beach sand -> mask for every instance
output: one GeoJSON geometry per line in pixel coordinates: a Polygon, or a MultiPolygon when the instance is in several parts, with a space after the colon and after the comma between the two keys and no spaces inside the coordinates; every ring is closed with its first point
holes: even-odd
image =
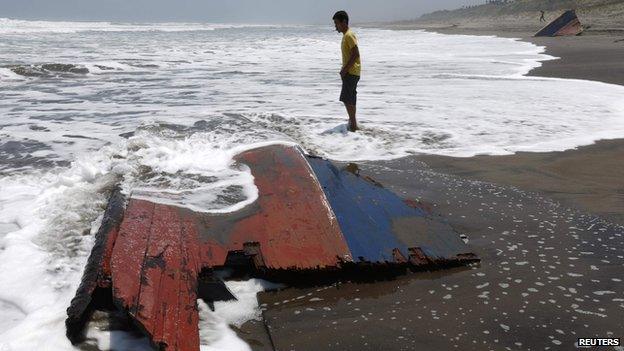
{"type": "Polygon", "coordinates": [[[530,72],[531,76],[553,77],[599,81],[614,84],[624,85],[624,32],[618,34],[605,32],[605,33],[588,34],[574,37],[559,37],[555,38],[547,37],[536,38],[523,36],[526,40],[538,45],[546,46],[548,54],[561,58],[560,60],[544,62],[543,66],[530,72]]]}
{"type": "MultiPolygon", "coordinates": [[[[469,243],[483,260],[478,266],[436,273],[414,273],[395,280],[366,284],[347,283],[330,287],[293,288],[259,294],[266,328],[259,327],[260,321],[244,325],[239,334],[251,343],[255,350],[310,350],[329,349],[352,350],[517,350],[572,349],[578,337],[622,337],[624,333],[624,299],[621,273],[624,257],[624,140],[608,140],[565,152],[523,153],[507,156],[483,156],[459,158],[424,155],[389,161],[359,163],[360,170],[406,198],[416,198],[429,204],[459,232],[469,236],[469,243]]],[[[453,28],[438,31],[459,34],[483,34],[522,38],[547,47],[547,53],[563,59],[549,62],[529,74],[542,76],[595,80],[624,85],[624,43],[621,35],[607,33],[567,38],[531,38],[528,31],[465,30],[453,28]]]]}

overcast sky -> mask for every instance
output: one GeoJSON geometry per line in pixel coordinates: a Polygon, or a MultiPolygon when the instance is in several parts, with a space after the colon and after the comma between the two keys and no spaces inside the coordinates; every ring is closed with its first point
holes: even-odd
{"type": "Polygon", "coordinates": [[[452,9],[468,4],[484,3],[484,0],[0,0],[0,17],[27,19],[139,21],[191,21],[216,22],[277,23],[325,23],[336,10],[343,9],[348,11],[354,22],[399,20],[415,18],[424,13],[439,9],[452,9]]]}

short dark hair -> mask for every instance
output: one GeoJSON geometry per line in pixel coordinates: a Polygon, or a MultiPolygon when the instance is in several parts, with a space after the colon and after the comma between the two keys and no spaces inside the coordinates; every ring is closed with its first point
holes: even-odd
{"type": "Polygon", "coordinates": [[[334,14],[333,19],[342,22],[346,22],[348,25],[349,21],[349,17],[346,11],[339,11],[334,14]]]}

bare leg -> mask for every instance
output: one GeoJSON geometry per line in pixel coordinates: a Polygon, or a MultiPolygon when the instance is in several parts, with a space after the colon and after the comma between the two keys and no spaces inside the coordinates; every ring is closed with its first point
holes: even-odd
{"type": "Polygon", "coordinates": [[[348,130],[351,132],[355,132],[358,128],[357,129],[356,112],[356,107],[355,105],[351,105],[345,104],[346,109],[349,117],[349,121],[348,130]]]}

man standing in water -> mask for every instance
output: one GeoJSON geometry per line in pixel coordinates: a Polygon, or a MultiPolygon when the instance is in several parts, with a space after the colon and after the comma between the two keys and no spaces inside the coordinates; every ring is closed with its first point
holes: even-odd
{"type": "Polygon", "coordinates": [[[340,72],[342,80],[342,88],[340,96],[340,101],[344,102],[349,118],[349,123],[348,130],[354,133],[357,129],[356,114],[357,87],[360,77],[361,68],[360,55],[356,35],[349,29],[349,19],[348,14],[344,11],[337,11],[333,17],[334,24],[337,31],[343,34],[341,46],[342,54],[342,68],[340,72]]]}

